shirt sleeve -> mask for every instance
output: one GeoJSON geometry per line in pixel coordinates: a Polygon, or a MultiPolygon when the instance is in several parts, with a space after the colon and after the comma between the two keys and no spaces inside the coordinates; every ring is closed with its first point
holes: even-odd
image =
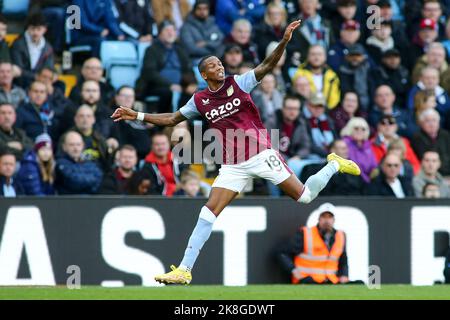
{"type": "Polygon", "coordinates": [[[249,93],[260,83],[256,80],[256,77],[254,71],[255,70],[251,70],[241,75],[236,75],[235,74],[234,79],[238,85],[244,92],[249,93]]]}
{"type": "Polygon", "coordinates": [[[194,100],[194,96],[192,96],[189,100],[184,106],[179,109],[180,112],[184,117],[188,119],[192,119],[196,118],[200,116],[200,114],[196,107],[194,100]]]}

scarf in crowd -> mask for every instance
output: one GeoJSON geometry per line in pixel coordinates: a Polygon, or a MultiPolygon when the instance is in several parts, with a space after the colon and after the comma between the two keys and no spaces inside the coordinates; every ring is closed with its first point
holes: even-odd
{"type": "Polygon", "coordinates": [[[309,16],[310,17],[306,17],[302,16],[302,18],[306,20],[305,25],[308,29],[310,36],[311,36],[310,40],[311,44],[321,45],[322,47],[327,48],[328,46],[326,36],[326,30],[322,27],[322,23],[321,18],[318,14],[313,17],[309,16]]]}
{"type": "Polygon", "coordinates": [[[384,42],[380,40],[374,36],[371,36],[367,39],[366,44],[371,45],[372,45],[379,48],[382,52],[384,52],[390,49],[393,49],[394,47],[394,41],[392,37],[390,37],[385,41],[384,42]]]}
{"type": "Polygon", "coordinates": [[[50,106],[48,102],[45,102],[39,109],[39,115],[42,122],[45,128],[48,128],[50,125],[51,127],[51,122],[54,115],[54,111],[50,108],[50,106]]]}
{"type": "Polygon", "coordinates": [[[333,134],[330,127],[327,117],[325,113],[317,118],[313,117],[310,111],[306,108],[304,108],[304,115],[309,123],[311,130],[311,136],[314,144],[321,147],[326,148],[333,142],[334,138],[333,134]]]}

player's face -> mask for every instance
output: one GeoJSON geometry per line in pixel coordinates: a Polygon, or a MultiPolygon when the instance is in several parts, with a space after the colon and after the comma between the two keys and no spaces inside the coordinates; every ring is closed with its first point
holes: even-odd
{"type": "Polygon", "coordinates": [[[202,72],[202,77],[206,80],[219,81],[223,81],[225,78],[225,70],[223,66],[221,61],[216,57],[209,57],[205,62],[205,68],[203,74],[202,72]]]}

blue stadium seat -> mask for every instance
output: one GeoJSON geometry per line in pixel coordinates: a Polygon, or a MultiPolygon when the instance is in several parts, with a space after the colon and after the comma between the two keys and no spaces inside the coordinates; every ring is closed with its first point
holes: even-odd
{"type": "Polygon", "coordinates": [[[294,79],[293,78],[295,74],[298,69],[297,67],[290,67],[288,70],[288,74],[290,79],[294,79]]]}
{"type": "Polygon", "coordinates": [[[139,43],[137,47],[138,51],[138,59],[139,65],[138,63],[139,69],[139,73],[142,68],[144,58],[146,50],[151,46],[151,43],[139,43]]]}
{"type": "Polygon", "coordinates": [[[100,54],[100,58],[105,69],[109,69],[112,64],[117,64],[126,65],[124,64],[137,65],[138,63],[138,54],[135,46],[133,43],[126,41],[103,41],[101,45],[100,54]]]}
{"type": "Polygon", "coordinates": [[[116,90],[122,86],[127,85],[133,87],[135,86],[135,83],[139,75],[137,64],[133,65],[129,64],[122,65],[118,64],[112,64],[107,70],[107,77],[110,81],[111,84],[116,90]]]}
{"type": "Polygon", "coordinates": [[[30,1],[28,0],[3,0],[2,3],[2,14],[6,16],[24,16],[27,14],[29,6],[30,1]]]}
{"type": "Polygon", "coordinates": [[[71,31],[68,26],[67,21],[68,18],[66,18],[65,29],[65,40],[67,47],[68,45],[68,50],[72,53],[78,53],[82,52],[86,53],[92,51],[92,47],[88,45],[80,45],[72,46],[71,43],[72,42],[71,35],[71,31]]]}
{"type": "Polygon", "coordinates": [[[207,87],[207,83],[206,82],[202,77],[198,69],[197,65],[195,65],[192,70],[193,70],[198,86],[198,89],[201,90],[205,89],[207,87]]]}

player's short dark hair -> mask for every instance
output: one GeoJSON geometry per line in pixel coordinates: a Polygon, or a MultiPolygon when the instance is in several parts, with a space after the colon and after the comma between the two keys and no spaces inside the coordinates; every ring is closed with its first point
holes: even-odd
{"type": "Polygon", "coordinates": [[[206,60],[211,57],[216,57],[213,55],[209,55],[202,57],[198,64],[198,69],[200,73],[204,72],[206,66],[205,63],[206,60]]]}
{"type": "Polygon", "coordinates": [[[26,24],[26,28],[31,27],[29,26],[36,27],[43,26],[47,27],[47,21],[44,15],[40,13],[36,13],[31,15],[27,18],[26,24]]]}

